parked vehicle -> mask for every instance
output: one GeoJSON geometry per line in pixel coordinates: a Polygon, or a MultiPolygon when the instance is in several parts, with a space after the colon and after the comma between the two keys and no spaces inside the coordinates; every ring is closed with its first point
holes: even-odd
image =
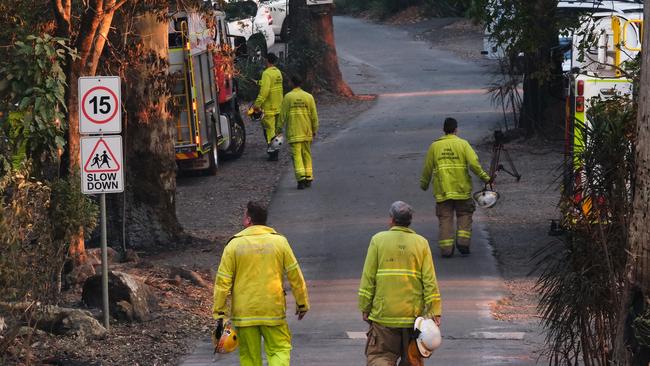
{"type": "Polygon", "coordinates": [[[169,70],[174,79],[173,100],[175,108],[174,120],[176,127],[176,141],[175,148],[177,164],[181,170],[202,170],[212,174],[216,174],[220,155],[238,157],[243,153],[245,146],[245,129],[238,106],[236,88],[233,78],[233,59],[228,55],[234,51],[234,38],[227,33],[225,13],[215,10],[209,16],[202,13],[181,11],[173,14],[168,28],[169,46],[169,70]]]}
{"type": "Polygon", "coordinates": [[[271,25],[272,19],[264,11],[259,9],[258,4],[254,1],[237,1],[235,2],[227,2],[223,10],[226,15],[228,30],[229,34],[233,36],[240,36],[245,38],[249,52],[249,54],[254,54],[262,57],[266,55],[268,49],[275,44],[275,33],[271,25]]]}
{"type": "Polygon", "coordinates": [[[285,42],[288,41],[288,30],[289,22],[288,18],[289,10],[289,0],[271,0],[267,1],[260,2],[260,9],[272,19],[272,27],[276,35],[279,35],[281,41],[285,42]]]}
{"type": "Polygon", "coordinates": [[[579,155],[585,145],[585,129],[593,127],[589,117],[589,111],[595,100],[606,100],[616,97],[631,98],[633,93],[633,81],[625,74],[626,62],[634,59],[641,50],[641,34],[643,26],[642,7],[640,12],[631,12],[615,11],[594,13],[585,18],[582,27],[570,36],[570,63],[567,74],[567,87],[566,150],[567,160],[573,162],[571,170],[565,175],[564,193],[573,196],[576,203],[581,203],[583,212],[587,214],[591,211],[592,199],[581,188],[587,177],[583,171],[579,155]],[[580,48],[585,48],[583,57],[578,57],[580,48]],[[594,40],[585,45],[581,45],[585,39],[594,40]]]}

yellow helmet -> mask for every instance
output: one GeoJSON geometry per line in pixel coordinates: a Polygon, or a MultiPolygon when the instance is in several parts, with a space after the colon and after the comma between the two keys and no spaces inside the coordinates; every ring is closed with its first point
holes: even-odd
{"type": "Polygon", "coordinates": [[[236,350],[238,346],[238,340],[237,335],[231,323],[227,322],[224,326],[222,334],[218,337],[215,331],[212,334],[212,340],[214,347],[214,352],[222,354],[230,353],[236,350]]]}

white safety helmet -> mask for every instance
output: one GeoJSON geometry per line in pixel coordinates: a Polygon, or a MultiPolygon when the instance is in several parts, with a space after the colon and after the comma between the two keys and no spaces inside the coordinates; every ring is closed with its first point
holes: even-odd
{"type": "Polygon", "coordinates": [[[268,152],[273,152],[279,150],[284,143],[284,136],[281,134],[277,134],[271,141],[271,142],[268,147],[268,152]]]}
{"type": "Polygon", "coordinates": [[[416,343],[421,356],[425,358],[429,358],[433,352],[441,345],[442,339],[440,329],[432,319],[427,319],[419,316],[415,321],[414,328],[416,335],[416,343]]]}
{"type": "Polygon", "coordinates": [[[499,193],[495,191],[489,189],[488,190],[486,186],[483,190],[473,193],[473,197],[478,206],[482,208],[491,208],[495,206],[498,201],[500,197],[499,193]]]}

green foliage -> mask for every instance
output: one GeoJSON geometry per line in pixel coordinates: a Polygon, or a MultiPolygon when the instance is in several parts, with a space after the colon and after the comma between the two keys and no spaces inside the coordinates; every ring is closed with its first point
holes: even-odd
{"type": "Polygon", "coordinates": [[[65,74],[62,67],[67,53],[73,53],[64,40],[46,35],[41,36],[27,36],[25,41],[18,41],[9,49],[10,59],[0,65],[0,124],[2,136],[7,140],[0,158],[0,173],[8,173],[7,166],[17,170],[21,165],[31,159],[35,171],[33,173],[39,175],[44,161],[56,158],[58,150],[64,146],[65,100],[65,74]]]}
{"type": "Polygon", "coordinates": [[[0,258],[0,287],[4,289],[0,294],[0,301],[39,301],[51,303],[55,301],[60,290],[58,286],[60,273],[72,237],[83,227],[85,233],[90,233],[96,225],[97,209],[93,202],[80,192],[79,177],[54,181],[49,184],[29,178],[25,175],[26,170],[5,176],[0,183],[0,250],[3,254],[0,258]]]}
{"type": "Polygon", "coordinates": [[[579,364],[606,365],[615,335],[618,318],[615,310],[619,308],[625,269],[628,225],[632,210],[633,173],[634,169],[633,136],[636,114],[636,105],[627,95],[606,100],[594,100],[588,111],[589,125],[577,122],[584,144],[576,147],[575,157],[566,162],[568,177],[561,206],[565,219],[563,225],[567,230],[567,235],[560,241],[552,244],[540,254],[540,266],[542,270],[537,286],[541,296],[539,305],[546,331],[546,339],[551,365],[579,364]],[[572,184],[578,178],[581,184],[572,184]]]}

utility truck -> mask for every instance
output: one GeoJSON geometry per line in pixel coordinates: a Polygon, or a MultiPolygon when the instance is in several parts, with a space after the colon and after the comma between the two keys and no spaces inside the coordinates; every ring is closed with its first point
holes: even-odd
{"type": "Polygon", "coordinates": [[[217,172],[220,156],[235,158],[241,156],[245,147],[246,138],[245,127],[240,114],[234,78],[234,54],[236,50],[235,45],[246,41],[229,36],[224,13],[218,10],[210,10],[209,13],[189,11],[179,11],[171,15],[168,29],[169,47],[169,71],[174,81],[173,87],[174,121],[176,128],[176,160],[180,170],[201,170],[213,175],[217,172]]]}
{"type": "Polygon", "coordinates": [[[582,184],[586,178],[583,171],[579,155],[586,143],[584,130],[592,126],[589,116],[589,111],[594,100],[605,100],[615,97],[631,98],[633,91],[632,81],[626,74],[627,63],[635,59],[641,49],[641,37],[643,30],[642,7],[639,12],[596,12],[582,19],[581,27],[570,35],[570,54],[565,56],[565,62],[568,62],[566,97],[566,135],[565,153],[568,160],[572,162],[572,167],[565,176],[564,187],[565,194],[573,197],[576,203],[581,203],[583,212],[587,214],[591,209],[592,200],[584,198],[590,194],[582,190],[582,184]]]}

